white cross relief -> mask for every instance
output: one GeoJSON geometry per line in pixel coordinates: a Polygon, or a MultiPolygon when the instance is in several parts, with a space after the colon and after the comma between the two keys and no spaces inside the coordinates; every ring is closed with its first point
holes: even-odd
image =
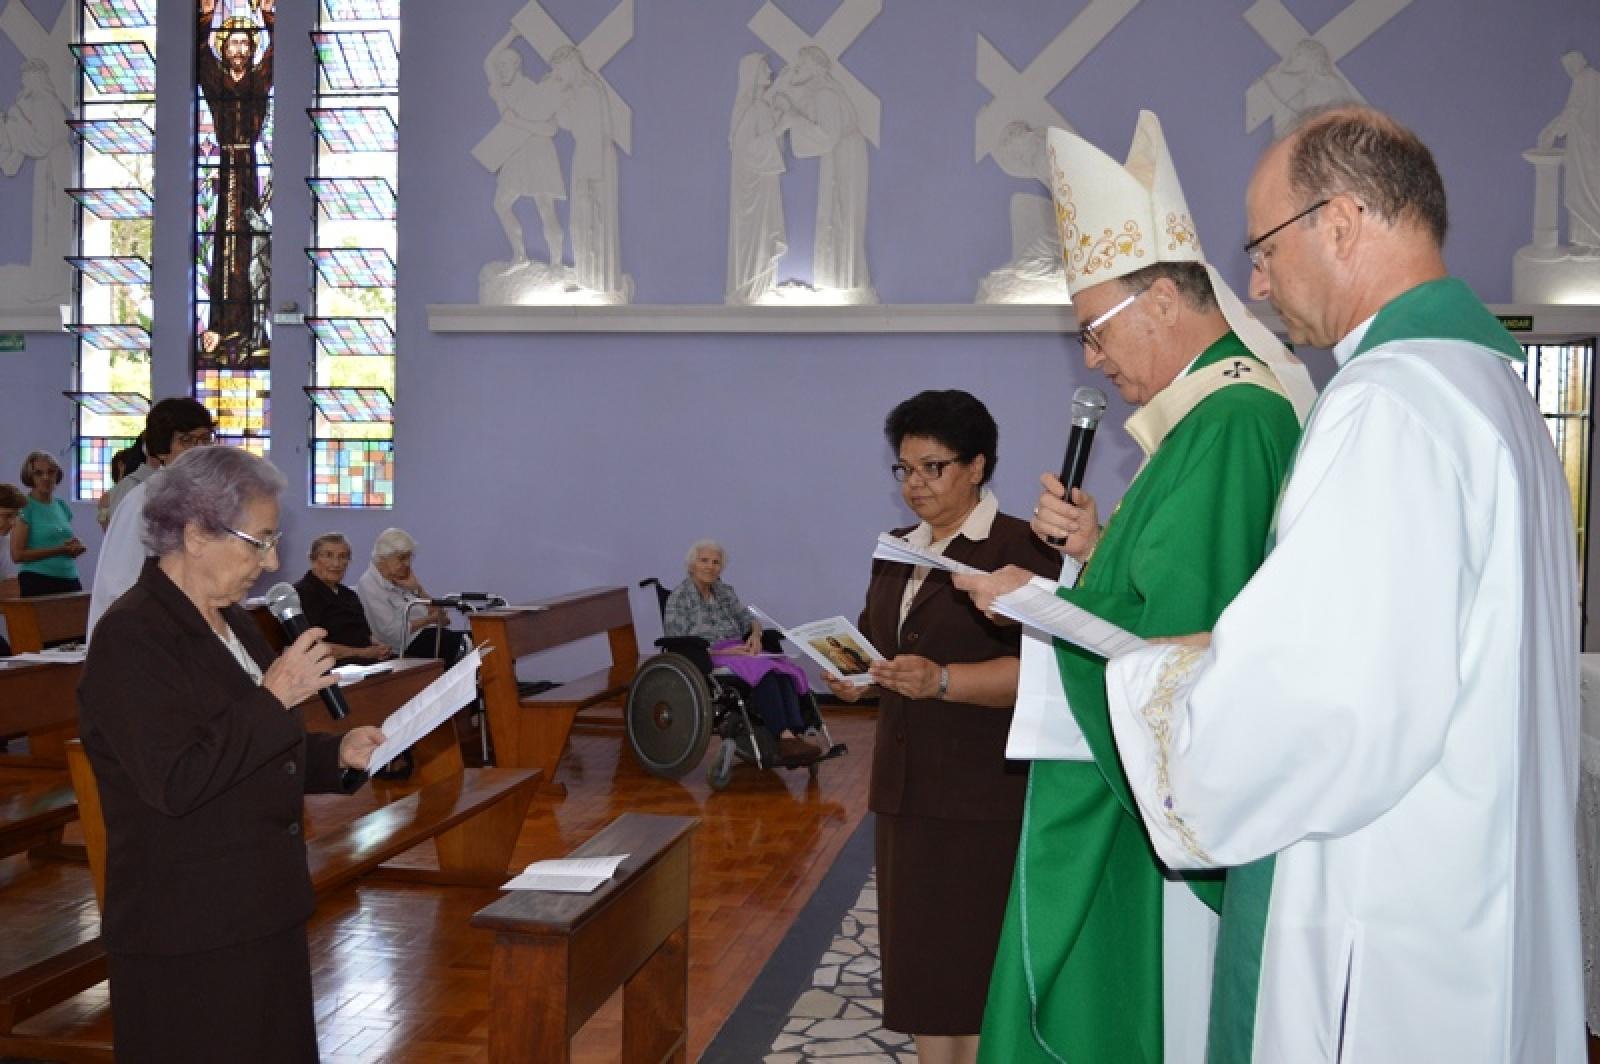
{"type": "Polygon", "coordinates": [[[1020,119],[1039,131],[1052,126],[1071,130],[1070,124],[1045,98],[1133,9],[1140,0],[1093,0],[1019,73],[981,33],[977,39],[977,79],[994,97],[978,111],[975,139],[975,163],[994,151],[1007,124],[1020,119]]]}
{"type": "Polygon", "coordinates": [[[76,98],[77,62],[70,49],[73,5],[64,3],[52,31],[47,32],[21,0],[9,0],[0,16],[0,28],[25,58],[43,60],[48,65],[51,84],[60,99],[69,103],[76,98]]]}
{"type": "MultiPolygon", "coordinates": [[[[624,153],[631,154],[631,109],[600,72],[633,37],[635,0],[620,0],[619,4],[576,47],[586,65],[603,83],[607,94],[612,126],[612,139],[624,153]]],[[[512,25],[547,63],[556,50],[574,44],[566,33],[543,8],[539,0],[529,0],[526,6],[511,19],[512,25]]]]}
{"type": "Polygon", "coordinates": [[[879,144],[881,109],[880,99],[840,63],[840,56],[882,12],[883,0],[843,0],[814,37],[805,33],[772,2],[768,0],[748,23],[748,28],[787,64],[795,62],[802,48],[813,44],[828,55],[833,64],[831,73],[853,105],[862,134],[875,148],[879,144]]]}
{"type": "MultiPolygon", "coordinates": [[[[1311,41],[1323,48],[1329,60],[1335,64],[1368,39],[1409,4],[1412,0],[1354,0],[1312,35],[1285,6],[1282,0],[1256,0],[1242,17],[1278,55],[1281,63],[1304,41],[1311,41]]],[[[1252,132],[1281,109],[1282,105],[1268,84],[1268,77],[1279,68],[1275,66],[1252,84],[1246,93],[1246,132],[1252,132]]],[[[1335,65],[1332,75],[1342,84],[1346,98],[1364,102],[1364,97],[1335,65]]]]}

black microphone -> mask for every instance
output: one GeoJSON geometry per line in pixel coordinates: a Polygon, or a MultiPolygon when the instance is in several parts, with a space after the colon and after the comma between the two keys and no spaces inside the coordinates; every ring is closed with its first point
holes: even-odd
{"type": "MultiPolygon", "coordinates": [[[[1060,477],[1066,493],[1065,497],[1070,503],[1072,489],[1081,487],[1092,443],[1098,423],[1107,405],[1106,395],[1098,389],[1086,386],[1077,388],[1073,394],[1071,428],[1064,456],[1060,477]]],[[[1066,538],[1050,536],[1045,539],[1050,545],[1059,548],[1065,546],[1066,538]]]]}
{"type": "MultiPolygon", "coordinates": [[[[291,644],[311,627],[303,612],[299,596],[293,585],[284,582],[273,586],[266,594],[267,607],[280,624],[284,632],[287,644],[291,644]]],[[[327,710],[335,720],[341,720],[349,715],[349,707],[340,690],[336,684],[319,690],[319,694],[327,710]]]]}

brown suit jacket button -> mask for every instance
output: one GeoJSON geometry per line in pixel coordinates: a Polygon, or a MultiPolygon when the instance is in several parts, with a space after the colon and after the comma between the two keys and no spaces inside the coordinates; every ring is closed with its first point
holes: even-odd
{"type": "Polygon", "coordinates": [[[287,775],[295,775],[297,771],[297,765],[293,760],[285,763],[284,768],[287,775]]]}
{"type": "Polygon", "coordinates": [[[293,822],[287,828],[289,835],[298,835],[301,829],[299,822],[293,822]]]}

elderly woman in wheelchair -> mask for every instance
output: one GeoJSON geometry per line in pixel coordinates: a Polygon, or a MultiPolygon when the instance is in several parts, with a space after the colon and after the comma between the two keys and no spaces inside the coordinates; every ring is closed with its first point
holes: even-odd
{"type": "Polygon", "coordinates": [[[662,601],[664,639],[656,641],[666,652],[642,663],[628,696],[627,725],[631,744],[644,767],[657,774],[676,778],[698,763],[712,732],[724,738],[724,748],[707,774],[716,789],[727,784],[734,754],[760,765],[815,768],[816,761],[845,753],[844,747],[831,745],[802,668],[778,652],[778,633],[764,632],[721,576],[727,554],[714,540],[699,540],[690,549],[686,558],[687,577],[668,595],[654,579],[662,601]],[[826,752],[806,737],[820,732],[828,744],[826,752]]]}

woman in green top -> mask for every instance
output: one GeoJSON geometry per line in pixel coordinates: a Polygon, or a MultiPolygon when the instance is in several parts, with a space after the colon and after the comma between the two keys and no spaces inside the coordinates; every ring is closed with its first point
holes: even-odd
{"type": "Polygon", "coordinates": [[[65,501],[54,498],[54,491],[63,478],[62,468],[49,452],[33,451],[24,462],[20,474],[21,483],[31,490],[10,535],[11,558],[18,566],[19,593],[23,597],[82,591],[75,559],[87,549],[71,531],[71,512],[65,501]]]}

